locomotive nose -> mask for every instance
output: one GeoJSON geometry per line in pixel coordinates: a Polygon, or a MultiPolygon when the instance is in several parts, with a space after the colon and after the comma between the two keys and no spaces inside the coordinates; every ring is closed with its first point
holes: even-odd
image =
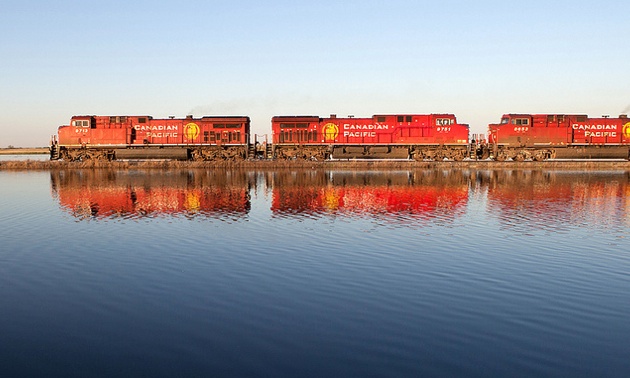
{"type": "Polygon", "coordinates": [[[496,124],[489,124],[488,127],[488,142],[491,143],[496,143],[497,141],[497,127],[500,125],[496,124]]]}

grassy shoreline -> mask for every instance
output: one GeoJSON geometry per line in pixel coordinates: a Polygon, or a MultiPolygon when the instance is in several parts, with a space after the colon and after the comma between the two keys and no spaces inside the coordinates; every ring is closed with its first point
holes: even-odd
{"type": "Polygon", "coordinates": [[[45,154],[49,154],[49,147],[37,147],[35,148],[0,148],[0,155],[24,155],[45,154]]]}
{"type": "Polygon", "coordinates": [[[261,170],[274,169],[322,169],[329,170],[333,169],[346,170],[437,169],[559,169],[590,170],[601,169],[630,170],[630,161],[557,161],[535,162],[531,161],[521,162],[471,161],[455,162],[451,161],[429,162],[401,161],[390,162],[384,161],[326,161],[322,162],[300,161],[242,161],[234,162],[230,161],[210,162],[160,161],[150,161],[76,162],[54,161],[8,161],[0,162],[0,170],[51,170],[86,169],[112,169],[116,170],[133,169],[251,169],[261,170]]]}

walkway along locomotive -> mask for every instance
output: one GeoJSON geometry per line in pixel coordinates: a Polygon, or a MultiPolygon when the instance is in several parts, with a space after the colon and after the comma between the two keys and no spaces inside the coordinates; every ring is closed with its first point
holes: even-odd
{"type": "Polygon", "coordinates": [[[250,118],[246,116],[219,116],[155,119],[149,116],[73,116],[70,125],[60,127],[51,144],[51,160],[79,161],[90,159],[168,159],[191,160],[239,160],[252,158],[321,160],[344,159],[462,160],[467,158],[522,161],[530,160],[602,158],[630,158],[630,120],[627,116],[591,118],[585,115],[541,114],[505,114],[500,123],[488,125],[488,140],[476,135],[469,139],[469,125],[458,123],[454,114],[397,114],[393,115],[375,115],[369,118],[301,116],[276,116],[271,119],[271,141],[260,143],[250,135],[250,118]]]}

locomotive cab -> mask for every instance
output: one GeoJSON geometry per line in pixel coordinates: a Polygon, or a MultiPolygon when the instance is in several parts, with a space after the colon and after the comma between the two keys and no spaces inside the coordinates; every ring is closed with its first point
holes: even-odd
{"type": "Polygon", "coordinates": [[[62,144],[80,146],[89,143],[91,133],[91,129],[95,129],[95,122],[94,117],[88,116],[73,116],[69,125],[60,126],[58,130],[59,140],[62,144]]]}
{"type": "Polygon", "coordinates": [[[531,115],[517,114],[507,114],[502,116],[501,120],[499,124],[489,124],[489,139],[491,143],[509,145],[519,145],[524,143],[522,136],[528,133],[533,126],[532,117],[531,115]]]}
{"type": "Polygon", "coordinates": [[[73,117],[72,121],[71,122],[71,126],[85,128],[94,128],[94,121],[93,117],[86,117],[80,116],[82,117],[73,117]]]}

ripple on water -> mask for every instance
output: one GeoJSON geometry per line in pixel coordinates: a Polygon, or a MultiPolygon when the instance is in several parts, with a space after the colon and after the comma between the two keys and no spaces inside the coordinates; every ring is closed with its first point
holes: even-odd
{"type": "MultiPolygon", "coordinates": [[[[581,186],[582,200],[555,203],[512,201],[510,189],[499,194],[488,189],[477,191],[457,206],[389,211],[374,207],[374,189],[364,198],[357,189],[355,197],[371,199],[369,211],[344,208],[311,211],[295,206],[281,212],[264,190],[265,175],[246,202],[245,211],[111,213],[73,212],[50,194],[50,187],[16,190],[0,185],[0,227],[3,245],[0,255],[1,306],[0,325],[4,340],[0,353],[13,361],[16,371],[35,373],[33,366],[63,375],[124,372],[130,375],[185,375],[364,376],[420,376],[425,375],[488,376],[618,375],[629,372],[626,349],[629,277],[628,224],[614,219],[627,219],[625,204],[604,195],[604,203],[588,199],[588,192],[609,193],[601,180],[581,186]],[[591,212],[600,205],[606,212],[591,212]]],[[[221,180],[216,178],[195,186],[196,175],[173,179],[179,187],[204,187],[221,180]]]]}

